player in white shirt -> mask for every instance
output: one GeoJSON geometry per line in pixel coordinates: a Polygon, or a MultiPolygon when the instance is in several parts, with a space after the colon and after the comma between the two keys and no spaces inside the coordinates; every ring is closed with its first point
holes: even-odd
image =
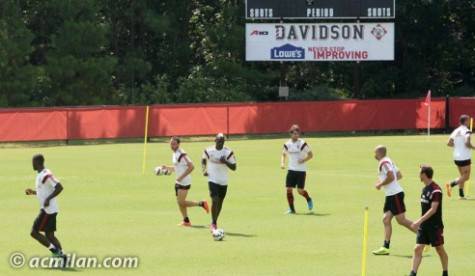
{"type": "Polygon", "coordinates": [[[212,201],[211,211],[212,215],[212,221],[210,227],[212,231],[217,229],[217,221],[227,192],[228,182],[228,169],[235,171],[237,167],[235,156],[232,150],[224,146],[225,140],[225,136],[220,132],[215,139],[215,146],[212,146],[205,149],[202,158],[203,175],[208,177],[208,182],[210,194],[212,201]]]}
{"type": "Polygon", "coordinates": [[[471,143],[471,133],[469,128],[470,117],[467,115],[462,115],[460,118],[460,126],[454,130],[451,134],[448,142],[448,146],[453,148],[453,156],[454,162],[457,167],[459,171],[459,177],[451,182],[446,184],[446,188],[448,196],[451,197],[451,189],[457,185],[459,186],[459,193],[460,199],[465,199],[464,190],[464,183],[470,179],[471,169],[471,150],[474,149],[473,145],[471,143]]]}
{"type": "Polygon", "coordinates": [[[63,257],[63,266],[66,265],[66,257],[62,252],[62,248],[60,243],[54,233],[56,230],[56,218],[59,210],[56,198],[63,190],[63,187],[59,181],[54,176],[51,171],[45,168],[44,164],[45,160],[43,155],[37,153],[32,160],[33,168],[37,173],[35,187],[36,185],[36,190],[28,188],[25,191],[26,195],[36,195],[40,205],[40,212],[33,224],[31,232],[31,236],[44,246],[48,248],[53,254],[54,257],[63,257]],[[45,235],[39,233],[44,231],[45,235]]]}
{"type": "Polygon", "coordinates": [[[286,156],[288,159],[288,170],[286,178],[286,191],[289,209],[286,214],[296,214],[294,203],[293,189],[297,188],[298,193],[306,199],[307,205],[310,212],[313,208],[313,202],[307,191],[305,189],[305,184],[307,167],[306,162],[313,158],[313,154],[311,148],[304,140],[300,138],[301,131],[299,125],[292,125],[289,131],[291,136],[291,138],[284,144],[281,159],[281,169],[285,169],[286,156]]]}
{"type": "Polygon", "coordinates": [[[184,150],[180,148],[181,141],[179,137],[172,137],[170,140],[170,146],[173,153],[172,156],[172,160],[173,166],[162,165],[171,172],[175,172],[176,176],[175,187],[175,192],[178,206],[181,213],[183,217],[183,221],[178,225],[188,227],[192,226],[187,212],[187,208],[192,207],[202,207],[208,214],[209,212],[208,203],[205,201],[201,201],[197,202],[193,201],[188,201],[186,200],[188,192],[191,187],[191,172],[195,169],[191,159],[188,156],[184,150]]]}
{"type": "Polygon", "coordinates": [[[415,231],[411,228],[412,222],[405,217],[406,208],[404,201],[404,192],[398,181],[402,178],[402,175],[397,167],[387,155],[387,147],[380,145],[375,148],[375,158],[378,162],[378,180],[375,186],[379,191],[382,187],[385,193],[385,199],[383,221],[385,232],[385,238],[383,246],[379,249],[372,252],[375,255],[389,255],[389,250],[392,233],[392,227],[391,220],[395,217],[398,223],[415,233],[415,231]]]}

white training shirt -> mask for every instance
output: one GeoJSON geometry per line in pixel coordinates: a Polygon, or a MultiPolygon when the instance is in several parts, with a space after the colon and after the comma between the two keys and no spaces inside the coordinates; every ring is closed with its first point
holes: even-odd
{"type": "MultiPolygon", "coordinates": [[[[172,155],[172,161],[174,166],[176,177],[177,178],[181,176],[188,168],[187,161],[191,163],[191,160],[187,155],[185,151],[180,148],[179,147],[172,155]]],[[[191,174],[188,174],[187,176],[180,181],[176,180],[176,183],[180,185],[187,186],[191,185],[191,174]]]]}
{"type": "Polygon", "coordinates": [[[213,182],[213,183],[225,186],[228,184],[228,167],[224,164],[219,160],[223,157],[231,164],[236,164],[236,160],[233,151],[227,147],[223,147],[223,149],[219,150],[216,149],[215,146],[213,146],[206,149],[203,154],[203,159],[207,159],[207,168],[208,178],[209,182],[213,182]]]}
{"type": "Polygon", "coordinates": [[[394,180],[390,183],[386,185],[383,186],[384,191],[386,196],[391,196],[404,191],[398,182],[397,177],[398,168],[396,166],[389,157],[384,157],[384,158],[380,160],[378,167],[379,181],[383,181],[386,179],[388,171],[392,171],[394,175],[394,180]]]}
{"type": "Polygon", "coordinates": [[[289,159],[288,164],[288,170],[295,171],[301,171],[305,172],[307,169],[306,163],[298,164],[298,160],[306,158],[311,149],[308,145],[303,139],[299,139],[294,142],[290,138],[283,146],[284,153],[286,153],[289,159]]]}
{"type": "Polygon", "coordinates": [[[459,161],[463,161],[471,159],[471,152],[470,148],[467,147],[466,144],[468,138],[471,134],[470,130],[464,125],[461,125],[451,133],[450,138],[453,139],[454,143],[453,156],[454,160],[459,161]]]}
{"type": "Polygon", "coordinates": [[[54,191],[56,186],[59,182],[53,175],[51,171],[45,168],[37,174],[36,181],[36,194],[40,204],[40,208],[44,210],[48,214],[57,213],[59,210],[56,199],[56,197],[50,200],[48,207],[44,207],[44,203],[47,197],[51,195],[54,191]]]}

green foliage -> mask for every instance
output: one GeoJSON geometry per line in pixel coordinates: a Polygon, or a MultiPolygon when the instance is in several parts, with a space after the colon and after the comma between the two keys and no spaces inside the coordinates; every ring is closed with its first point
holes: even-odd
{"type": "Polygon", "coordinates": [[[2,0],[0,6],[0,106],[34,106],[112,104],[141,104],[187,102],[254,101],[276,101],[280,83],[290,86],[292,100],[310,100],[344,98],[375,98],[420,97],[430,88],[436,96],[474,95],[475,90],[475,23],[473,1],[397,1],[396,40],[396,58],[395,62],[337,63],[245,63],[244,1],[228,0],[193,0],[187,1],[165,0],[2,0]]]}

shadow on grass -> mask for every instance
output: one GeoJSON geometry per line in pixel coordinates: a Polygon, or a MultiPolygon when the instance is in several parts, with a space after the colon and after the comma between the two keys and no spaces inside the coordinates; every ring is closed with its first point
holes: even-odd
{"type": "Polygon", "coordinates": [[[192,225],[191,228],[200,229],[204,229],[209,228],[207,226],[203,225],[192,225]]]}
{"type": "MultiPolygon", "coordinates": [[[[411,255],[404,255],[396,254],[393,254],[389,255],[389,256],[401,258],[412,259],[413,256],[411,255]]],[[[428,257],[432,257],[431,256],[430,254],[425,254],[427,255],[423,255],[424,258],[428,257]]]]}
{"type": "Polygon", "coordinates": [[[296,213],[295,215],[313,216],[329,216],[332,214],[330,213],[321,213],[310,212],[306,213],[296,213]]]}
{"type": "Polygon", "coordinates": [[[46,270],[52,271],[56,271],[73,272],[81,272],[81,271],[71,267],[67,267],[65,268],[43,268],[46,270]]]}
{"type": "Polygon", "coordinates": [[[251,234],[238,233],[232,232],[226,232],[226,235],[234,237],[239,237],[250,238],[257,237],[257,235],[251,234]]]}

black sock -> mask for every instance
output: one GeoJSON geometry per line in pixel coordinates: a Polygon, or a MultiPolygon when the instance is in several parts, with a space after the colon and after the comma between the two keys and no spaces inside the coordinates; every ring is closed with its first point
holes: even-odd
{"type": "Polygon", "coordinates": [[[462,197],[466,197],[464,195],[464,191],[461,187],[459,190],[459,196],[462,197]]]}
{"type": "Polygon", "coordinates": [[[446,270],[444,270],[442,276],[448,276],[448,271],[446,270]]]}
{"type": "Polygon", "coordinates": [[[217,220],[212,220],[212,224],[217,225],[217,220]]]}
{"type": "Polygon", "coordinates": [[[412,271],[411,271],[409,276],[415,276],[418,274],[416,272],[412,271]]]}
{"type": "Polygon", "coordinates": [[[184,220],[185,223],[189,223],[190,222],[189,217],[185,217],[184,220]]]}
{"type": "Polygon", "coordinates": [[[383,246],[388,249],[390,248],[390,241],[386,241],[385,239],[384,244],[383,246]]]}
{"type": "Polygon", "coordinates": [[[200,207],[204,207],[204,201],[200,201],[199,204],[200,207]]]}
{"type": "Polygon", "coordinates": [[[457,180],[453,180],[450,184],[451,187],[453,187],[457,185],[457,180]]]}

